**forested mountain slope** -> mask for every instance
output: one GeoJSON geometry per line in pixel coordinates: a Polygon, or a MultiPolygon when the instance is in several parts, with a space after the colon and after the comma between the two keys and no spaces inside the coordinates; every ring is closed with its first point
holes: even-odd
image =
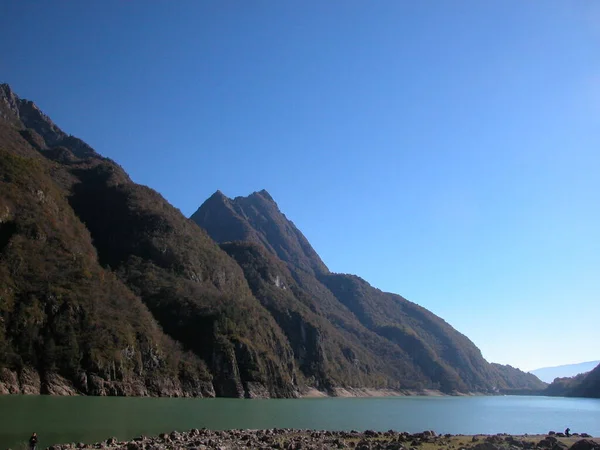
{"type": "Polygon", "coordinates": [[[301,232],[280,211],[266,190],[232,200],[217,191],[190,220],[154,190],[134,183],[117,163],[98,154],[84,142],[64,132],[31,102],[18,98],[7,85],[0,85],[0,393],[54,393],[58,394],[265,397],[294,397],[310,386],[334,393],[336,388],[388,388],[406,390],[438,389],[447,392],[495,392],[499,389],[539,387],[535,377],[487,363],[473,343],[431,312],[396,295],[381,292],[356,276],[331,273],[301,232]]]}
{"type": "MultiPolygon", "coordinates": [[[[228,251],[243,267],[254,293],[269,308],[270,295],[266,296],[261,294],[269,280],[276,280],[288,287],[287,297],[293,294],[295,301],[290,303],[304,305],[317,317],[323,318],[329,326],[327,335],[337,334],[339,342],[356,342],[358,346],[347,349],[348,361],[354,361],[359,366],[369,359],[354,357],[357,353],[376,356],[376,363],[370,363],[365,372],[369,373],[374,366],[383,372],[382,382],[385,386],[400,388],[435,388],[445,392],[470,391],[492,392],[499,389],[522,388],[540,388],[545,385],[536,377],[506,366],[490,365],[471,341],[440,318],[420,306],[397,295],[383,292],[371,286],[358,276],[331,273],[299,230],[279,209],[272,197],[264,190],[245,197],[227,198],[220,190],[213,194],[191,217],[228,251]]],[[[285,332],[288,328],[281,316],[275,315],[293,348],[297,346],[295,333],[285,332]]],[[[326,356],[330,350],[325,345],[322,359],[329,360],[326,356]]]]}

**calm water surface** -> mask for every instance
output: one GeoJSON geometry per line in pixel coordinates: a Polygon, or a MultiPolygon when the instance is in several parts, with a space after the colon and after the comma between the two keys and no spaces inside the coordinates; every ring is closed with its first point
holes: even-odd
{"type": "Polygon", "coordinates": [[[229,429],[242,428],[269,428],[273,427],[340,430],[393,430],[414,432],[432,429],[440,433],[467,434],[504,432],[513,434],[544,433],[550,430],[562,431],[568,426],[574,432],[585,432],[600,437],[600,400],[546,397],[509,396],[499,397],[433,397],[333,398],[280,400],[191,399],[99,397],[4,396],[0,396],[0,449],[18,448],[34,430],[40,435],[40,446],[69,442],[96,442],[112,436],[127,440],[141,434],[150,435],[176,430],[183,431],[193,428],[229,429]]]}

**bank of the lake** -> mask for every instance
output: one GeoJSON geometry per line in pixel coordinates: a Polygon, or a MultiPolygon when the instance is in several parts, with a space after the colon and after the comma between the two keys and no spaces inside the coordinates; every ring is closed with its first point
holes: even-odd
{"type": "Polygon", "coordinates": [[[394,430],[414,433],[430,429],[442,434],[448,433],[469,435],[479,433],[542,434],[552,430],[560,431],[569,426],[573,432],[584,432],[600,437],[600,400],[575,398],[501,396],[443,397],[325,398],[281,400],[199,399],[99,397],[4,396],[0,396],[0,448],[17,448],[34,430],[40,435],[40,447],[67,442],[97,443],[113,436],[120,440],[128,440],[140,435],[153,436],[159,433],[204,428],[215,430],[288,428],[297,429],[380,431],[394,430]]]}
{"type": "Polygon", "coordinates": [[[194,429],[187,432],[177,432],[165,433],[152,437],[140,436],[128,441],[119,441],[113,438],[94,444],[75,443],[51,446],[48,450],[94,449],[107,450],[134,450],[213,449],[223,450],[252,449],[320,450],[325,449],[390,450],[402,450],[418,448],[422,450],[462,449],[481,450],[515,450],[526,449],[553,450],[600,450],[600,440],[596,440],[587,434],[566,436],[562,433],[549,432],[548,435],[509,435],[505,434],[468,436],[447,434],[439,436],[435,431],[429,430],[419,433],[398,432],[391,430],[384,432],[369,430],[362,432],[354,431],[321,431],[278,429],[258,430],[240,430],[218,431],[203,429],[194,429]]]}

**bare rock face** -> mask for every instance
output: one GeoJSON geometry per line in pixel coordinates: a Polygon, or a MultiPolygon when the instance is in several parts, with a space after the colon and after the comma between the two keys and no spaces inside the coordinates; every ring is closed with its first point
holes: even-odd
{"type": "Polygon", "coordinates": [[[246,395],[247,397],[252,399],[255,398],[270,398],[270,393],[266,386],[262,383],[258,382],[247,382],[245,387],[246,395]]]}
{"type": "Polygon", "coordinates": [[[39,373],[29,368],[24,368],[19,375],[19,381],[20,385],[21,393],[26,394],[40,394],[41,390],[41,383],[39,373]]]}
{"type": "Polygon", "coordinates": [[[42,393],[50,395],[63,395],[70,396],[77,395],[78,393],[70,381],[67,380],[63,377],[55,373],[46,373],[45,378],[43,385],[42,393]]]}
{"type": "Polygon", "coordinates": [[[0,368],[0,394],[16,394],[20,393],[20,390],[17,373],[6,368],[0,368]]]}
{"type": "Polygon", "coordinates": [[[20,99],[16,96],[10,88],[8,84],[0,84],[0,118],[10,123],[18,123],[19,111],[19,103],[20,99]]]}
{"type": "Polygon", "coordinates": [[[317,253],[311,246],[307,239],[297,228],[281,211],[269,193],[265,189],[245,197],[228,198],[219,190],[201,205],[190,218],[205,230],[218,242],[239,241],[253,242],[264,246],[285,262],[312,273],[325,273],[329,271],[317,253]]]}

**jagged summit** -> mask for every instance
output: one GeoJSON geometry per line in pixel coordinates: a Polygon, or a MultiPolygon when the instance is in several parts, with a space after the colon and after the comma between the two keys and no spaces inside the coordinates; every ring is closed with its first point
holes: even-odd
{"type": "Polygon", "coordinates": [[[261,197],[275,204],[276,206],[276,203],[272,196],[268,193],[266,189],[261,189],[263,190],[257,191],[252,193],[249,197],[261,197]]]}
{"type": "Polygon", "coordinates": [[[208,202],[227,202],[230,200],[221,190],[217,190],[205,201],[208,202]]]}
{"type": "Polygon", "coordinates": [[[298,268],[311,273],[325,273],[330,272],[305,237],[296,227],[279,209],[277,204],[269,193],[265,189],[254,192],[246,197],[240,196],[230,199],[218,191],[205,201],[191,217],[197,224],[206,229],[216,242],[245,241],[259,243],[284,261],[293,265],[298,268]]]}
{"type": "Polygon", "coordinates": [[[19,99],[14,93],[8,84],[4,83],[0,85],[0,117],[5,120],[11,122],[18,120],[19,114],[19,109],[18,105],[19,99]]]}
{"type": "Polygon", "coordinates": [[[211,195],[207,201],[211,199],[232,200],[241,200],[251,198],[260,198],[265,199],[275,204],[276,203],[272,196],[268,192],[265,188],[259,191],[255,191],[250,194],[246,196],[238,196],[231,198],[226,195],[219,189],[211,195]]]}
{"type": "MultiPolygon", "coordinates": [[[[80,158],[100,157],[88,144],[73,136],[66,133],[51,120],[33,101],[22,99],[14,93],[8,84],[5,83],[0,86],[0,117],[7,122],[22,128],[30,137],[32,133],[41,136],[47,149],[59,147],[68,148],[74,155],[80,158]]],[[[31,137],[26,138],[32,143],[31,142],[31,137]]]]}
{"type": "MultiPolygon", "coordinates": [[[[512,388],[519,386],[538,387],[544,385],[534,377],[512,368],[488,364],[474,344],[444,321],[424,308],[397,295],[383,292],[373,287],[357,275],[331,273],[303,235],[281,211],[269,193],[263,190],[231,199],[214,195],[199,208],[191,218],[207,231],[244,269],[255,295],[265,303],[299,352],[305,352],[296,340],[295,324],[289,322],[289,310],[297,302],[307,306],[313,313],[327,318],[327,322],[335,324],[337,331],[333,332],[308,312],[303,312],[303,319],[317,330],[318,335],[334,334],[343,336],[341,342],[358,343],[356,347],[338,349],[334,343],[327,343],[326,355],[316,352],[311,356],[312,364],[323,364],[320,375],[323,383],[331,376],[326,361],[336,359],[336,352],[340,351],[350,361],[360,361],[358,377],[361,371],[383,370],[395,378],[425,380],[445,392],[474,390],[479,391],[512,388]],[[273,284],[280,289],[285,285],[288,293],[272,292],[271,296],[280,297],[279,302],[274,304],[270,296],[265,296],[273,284]]],[[[353,369],[345,366],[343,370],[351,373],[353,369]]]]}

